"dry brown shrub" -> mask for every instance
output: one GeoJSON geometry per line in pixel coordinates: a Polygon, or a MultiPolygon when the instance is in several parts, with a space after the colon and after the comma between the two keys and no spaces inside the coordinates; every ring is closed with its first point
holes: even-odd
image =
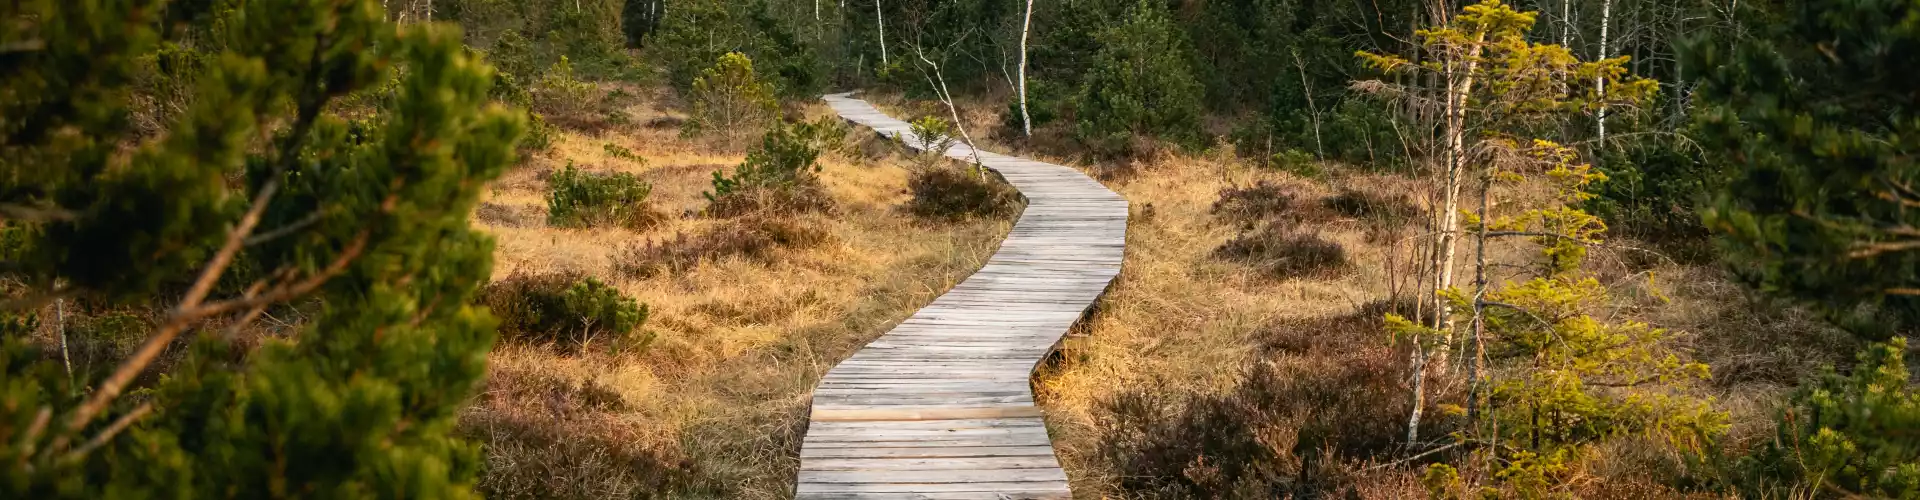
{"type": "Polygon", "coordinates": [[[1218,199],[1212,204],[1211,213],[1225,221],[1238,224],[1248,224],[1268,220],[1295,213],[1297,196],[1282,185],[1263,179],[1250,186],[1230,186],[1221,190],[1218,199]]]}
{"type": "Polygon", "coordinates": [[[1280,222],[1270,222],[1245,232],[1221,245],[1215,252],[1216,257],[1244,263],[1259,270],[1265,276],[1281,279],[1304,277],[1328,277],[1336,275],[1350,266],[1344,248],[1339,244],[1324,237],[1317,231],[1301,229],[1294,225],[1280,222]]]}
{"type": "Polygon", "coordinates": [[[1261,329],[1253,338],[1266,351],[1277,353],[1242,367],[1239,382],[1227,390],[1185,397],[1147,386],[1118,394],[1106,402],[1098,427],[1105,430],[1098,456],[1103,469],[1115,472],[1120,487],[1131,496],[1166,498],[1256,498],[1321,497],[1349,489],[1362,472],[1358,464],[1389,457],[1400,444],[1408,409],[1403,387],[1404,359],[1379,340],[1386,335],[1379,315],[1387,309],[1377,302],[1349,315],[1277,321],[1261,329]]]}
{"type": "Polygon", "coordinates": [[[545,224],[543,213],[539,213],[537,208],[489,202],[482,202],[475,210],[474,217],[479,221],[503,227],[533,227],[545,224]]]}
{"type": "Polygon", "coordinates": [[[617,270],[630,276],[649,277],[664,272],[679,272],[687,270],[704,261],[714,261],[731,257],[740,257],[762,262],[773,261],[781,249],[807,249],[830,241],[831,234],[791,218],[760,217],[739,219],[697,235],[689,236],[685,233],[678,233],[671,239],[650,241],[629,248],[616,263],[617,270]]]}
{"type": "Polygon", "coordinates": [[[725,218],[759,215],[793,215],[807,213],[833,213],[836,205],[830,194],[817,183],[807,182],[784,188],[751,188],[722,195],[714,198],[706,210],[706,216],[725,218]]]}
{"type": "Polygon", "coordinates": [[[976,217],[999,218],[1013,216],[1019,209],[1021,198],[1017,190],[996,178],[988,176],[986,172],[951,166],[937,166],[915,170],[909,180],[909,188],[913,196],[907,204],[908,211],[920,217],[956,220],[976,217]]]}
{"type": "Polygon", "coordinates": [[[494,369],[479,402],[463,416],[461,429],[466,438],[486,443],[486,471],[479,488],[491,498],[660,498],[664,492],[693,490],[702,474],[695,461],[642,435],[612,415],[628,407],[618,393],[592,380],[576,382],[543,373],[494,369]]]}

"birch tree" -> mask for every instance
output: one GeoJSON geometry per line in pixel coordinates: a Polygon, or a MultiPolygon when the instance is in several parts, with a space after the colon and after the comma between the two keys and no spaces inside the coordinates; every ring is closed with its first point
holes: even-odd
{"type": "Polygon", "coordinates": [[[1030,138],[1032,136],[1031,121],[1027,100],[1027,76],[1028,50],[1027,46],[1031,27],[1034,0],[1027,0],[1026,9],[1023,19],[1020,38],[1018,80],[1018,96],[1021,114],[1023,135],[1030,138]]]}
{"type": "MultiPolygon", "coordinates": [[[[1583,82],[1598,82],[1624,74],[1624,58],[1589,63],[1576,60],[1561,46],[1529,44],[1525,36],[1535,22],[1535,14],[1517,11],[1497,0],[1489,0],[1469,7],[1445,26],[1418,31],[1424,56],[1419,63],[1397,56],[1364,52],[1358,53],[1369,65],[1383,72],[1404,74],[1439,82],[1439,90],[1397,85],[1376,81],[1360,85],[1416,100],[1441,102],[1443,107],[1444,163],[1435,176],[1442,202],[1437,211],[1433,271],[1435,319],[1415,329],[1410,322],[1398,328],[1410,341],[1411,386],[1414,409],[1408,424],[1408,441],[1417,440],[1429,360],[1442,370],[1459,334],[1457,324],[1462,305],[1472,308],[1469,343],[1463,348],[1470,384],[1479,385],[1484,331],[1480,303],[1462,300],[1453,280],[1459,238],[1486,220],[1489,191],[1495,174],[1490,163],[1498,151],[1515,149],[1501,145],[1519,142],[1535,127],[1606,103],[1596,88],[1587,88],[1583,82]],[[1460,195],[1470,176],[1477,177],[1481,208],[1479,213],[1466,214],[1460,195]],[[1498,84],[1475,86],[1480,81],[1498,84]]],[[[1487,281],[1483,245],[1477,245],[1473,297],[1482,297],[1487,281]]],[[[1630,101],[1651,91],[1653,82],[1636,79],[1630,88],[1614,97],[1630,101]]]]}

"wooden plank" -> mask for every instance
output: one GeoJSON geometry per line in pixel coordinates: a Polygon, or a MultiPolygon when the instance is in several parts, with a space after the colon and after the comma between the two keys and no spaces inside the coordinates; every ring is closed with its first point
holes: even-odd
{"type": "MultiPolygon", "coordinates": [[[[1069,498],[1066,477],[1055,458],[1040,410],[1032,404],[1030,373],[1117,276],[1124,260],[1129,203],[1076,169],[957,145],[940,153],[970,163],[975,157],[1022,193],[1028,204],[986,265],[827,373],[814,391],[808,431],[803,439],[796,492],[798,498],[989,498],[1069,498]]],[[[844,94],[824,98],[839,115],[920,150],[925,148],[907,124],[844,94]]]]}
{"type": "Polygon", "coordinates": [[[832,483],[801,483],[796,494],[807,495],[822,493],[925,493],[948,492],[1002,492],[1037,493],[1055,491],[1062,493],[1067,491],[1067,484],[1064,480],[1050,482],[1006,482],[984,483],[876,483],[854,484],[832,483]]]}
{"type": "Polygon", "coordinates": [[[1059,468],[1058,461],[1051,455],[1041,456],[990,457],[961,458],[957,457],[913,458],[818,458],[809,461],[809,470],[822,471],[912,470],[923,471],[938,470],[1059,468]]]}
{"type": "Polygon", "coordinates": [[[1020,406],[976,406],[958,407],[906,406],[898,408],[871,406],[841,408],[816,406],[812,411],[810,419],[817,422],[848,421],[944,420],[949,419],[984,418],[1037,417],[1043,416],[1037,407],[1028,404],[1020,406]]]}
{"type": "Polygon", "coordinates": [[[924,470],[804,470],[800,472],[800,480],[804,483],[841,483],[858,484],[897,483],[979,483],[1066,482],[1065,474],[1057,467],[1041,469],[1032,468],[924,470]]]}

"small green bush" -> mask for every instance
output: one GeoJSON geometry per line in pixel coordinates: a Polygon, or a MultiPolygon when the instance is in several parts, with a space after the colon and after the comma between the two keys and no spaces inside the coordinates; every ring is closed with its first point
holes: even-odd
{"type": "Polygon", "coordinates": [[[1765,491],[1763,484],[1797,485],[1808,490],[1829,491],[1841,497],[1920,499],[1920,434],[1920,390],[1912,387],[1912,374],[1906,367],[1904,357],[1908,352],[1906,338],[1897,337],[1886,343],[1875,343],[1859,355],[1860,363],[1844,376],[1830,370],[1795,392],[1779,418],[1776,437],[1752,456],[1740,460],[1741,468],[1755,474],[1742,486],[1748,496],[1758,498],[1787,496],[1784,491],[1765,491]]]}
{"type": "Polygon", "coordinates": [[[910,122],[910,130],[919,140],[921,157],[936,161],[957,142],[954,126],[945,120],[932,116],[925,116],[910,122]]]}
{"type": "Polygon", "coordinates": [[[1017,211],[1020,200],[1018,192],[1007,185],[988,177],[981,167],[961,168],[950,164],[914,170],[909,179],[909,188],[912,194],[908,207],[910,212],[921,217],[956,220],[974,217],[1008,217],[1017,211]]]}
{"type": "Polygon", "coordinates": [[[1312,179],[1320,179],[1324,176],[1324,172],[1312,154],[1295,149],[1288,149],[1271,156],[1268,160],[1268,165],[1273,168],[1287,172],[1303,178],[1312,179]]]}
{"type": "Polygon", "coordinates": [[[615,349],[629,350],[644,348],[652,336],[641,330],[649,314],[649,308],[599,280],[572,273],[555,274],[516,275],[488,285],[480,292],[479,303],[488,307],[501,322],[499,330],[504,340],[534,344],[543,344],[567,350],[581,350],[598,340],[608,340],[615,349]]]}
{"type": "Polygon", "coordinates": [[[631,150],[622,146],[611,143],[605,143],[603,146],[604,151],[610,156],[638,163],[644,164],[644,159],[639,156],[631,150]]]}
{"type": "Polygon", "coordinates": [[[705,70],[693,81],[690,94],[693,109],[692,118],[686,122],[682,133],[691,135],[708,132],[727,134],[737,133],[775,116],[778,106],[773,85],[760,79],[755,72],[752,60],[740,52],[731,52],[722,56],[712,67],[705,70]]]}
{"type": "Polygon", "coordinates": [[[821,169],[818,160],[822,154],[843,148],[847,131],[846,127],[830,118],[812,123],[794,123],[776,122],[764,135],[761,142],[734,171],[730,176],[718,171],[713,172],[711,191],[702,193],[709,201],[708,215],[729,217],[762,210],[787,211],[819,211],[831,208],[831,200],[819,186],[816,174],[821,169]]]}
{"type": "Polygon", "coordinates": [[[548,224],[557,227],[595,227],[609,225],[643,230],[658,222],[661,218],[647,203],[652,187],[633,174],[623,173],[599,174],[579,171],[570,161],[566,168],[549,179],[548,224]]]}
{"type": "Polygon", "coordinates": [[[577,128],[591,128],[592,122],[599,117],[595,112],[597,107],[593,96],[594,85],[576,77],[572,62],[563,55],[560,60],[543,73],[531,91],[533,109],[560,123],[577,128]]]}

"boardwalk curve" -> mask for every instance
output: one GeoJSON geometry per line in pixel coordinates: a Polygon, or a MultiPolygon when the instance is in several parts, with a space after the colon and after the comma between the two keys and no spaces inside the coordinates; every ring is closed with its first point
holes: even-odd
{"type": "MultiPolygon", "coordinates": [[[[1126,200],[1072,168],[979,150],[980,163],[996,171],[1027,198],[1028,205],[1001,246],[982,269],[828,372],[815,390],[808,429],[803,442],[796,497],[804,499],[906,498],[923,499],[988,499],[1069,498],[1067,479],[1058,462],[1030,387],[1031,372],[1121,271],[1128,211],[1126,200]]],[[[909,125],[845,93],[824,98],[841,117],[917,146],[909,125]]],[[[957,144],[944,155],[971,163],[975,151],[957,144]]]]}

